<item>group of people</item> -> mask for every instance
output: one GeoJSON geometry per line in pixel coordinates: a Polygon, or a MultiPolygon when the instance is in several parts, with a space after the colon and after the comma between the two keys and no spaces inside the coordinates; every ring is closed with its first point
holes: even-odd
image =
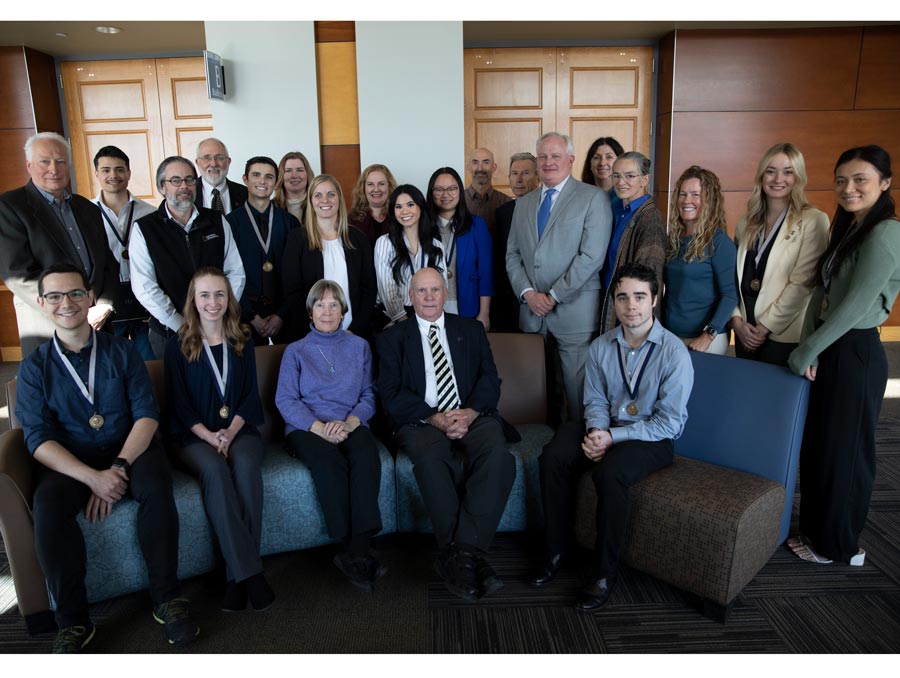
{"type": "Polygon", "coordinates": [[[380,410],[393,447],[408,454],[439,546],[434,568],[451,592],[471,602],[504,586],[486,558],[516,474],[506,443],[517,435],[498,413],[500,382],[485,332],[519,330],[543,335],[558,407],[556,433],[540,457],[546,553],[528,581],[538,588],[549,584],[571,556],[575,479],[589,469],[598,492],[597,542],[576,607],[589,611],[605,605],[614,587],[626,528],[629,487],[673,460],[673,442],[684,429],[693,376],[689,350],[724,354],[733,329],[737,356],[782,365],[813,382],[801,460],[801,532],[787,544],[804,561],[863,564],[859,542],[874,478],[874,433],[888,371],[876,328],[887,318],[900,286],[900,228],[891,194],[890,156],[878,146],[855,147],[842,154],[834,167],[835,223],[807,202],[804,156],[789,142],[769,148],[759,163],[746,213],[729,239],[720,182],[712,171],[692,165],[676,181],[668,224],[649,195],[650,159],[606,136],[593,142],[579,181],[572,176],[575,154],[571,138],[552,131],[509,161],[512,199],[491,186],[496,163],[486,148],[472,152],[468,189],[453,167],[435,169],[425,191],[396,181],[386,165],[371,165],[362,172],[347,208],[339,182],[329,175],[315,175],[301,152],[247,160],[241,185],[226,179],[231,160],[222,141],[207,138],[198,145],[196,164],[176,155],[160,163],[155,182],[164,199],[156,209],[128,193],[129,159],[118,147],[103,147],[93,159],[100,190],[94,204],[68,191],[70,152],[64,138],[42,132],[25,145],[30,184],[0,196],[0,275],[14,294],[23,350],[17,409],[29,450],[41,466],[33,502],[37,552],[56,606],[59,651],[80,651],[93,636],[84,587],[84,543],[74,515],[103,520],[124,495],[139,501],[138,528],[158,621],[165,624],[171,643],[188,642],[198,634],[176,580],[177,520],[164,450],[155,436],[160,418],[142,359],[165,358],[167,406],[162,422],[172,461],[200,478],[205,506],[225,563],[223,610],[266,609],[275,601],[259,560],[262,505],[260,406],[253,347],[286,342],[275,400],[286,425],[286,449],[310,468],[330,536],[342,544],[333,562],[352,584],[370,592],[386,571],[371,546],[382,526],[378,505],[380,460],[371,424],[380,410]]]}

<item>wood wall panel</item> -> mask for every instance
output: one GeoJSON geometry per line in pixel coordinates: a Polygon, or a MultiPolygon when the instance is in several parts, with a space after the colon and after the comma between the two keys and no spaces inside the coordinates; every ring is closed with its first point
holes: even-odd
{"type": "Polygon", "coordinates": [[[179,120],[194,119],[198,118],[209,119],[211,115],[211,107],[207,92],[207,86],[205,77],[173,77],[171,81],[172,95],[174,106],[174,119],[179,120]]]}
{"type": "Polygon", "coordinates": [[[0,323],[0,347],[19,347],[19,338],[12,292],[4,287],[0,292],[0,316],[3,320],[0,323]]]}
{"type": "MultiPolygon", "coordinates": [[[[360,150],[358,145],[325,145],[321,147],[322,157],[322,173],[334,176],[340,184],[344,196],[345,202],[349,207],[351,196],[351,192],[360,174],[360,150]]],[[[402,183],[403,179],[398,179],[402,183]]]]}
{"type": "Polygon", "coordinates": [[[672,112],[672,104],[673,98],[672,93],[674,78],[676,33],[672,32],[663,37],[658,44],[656,70],[657,74],[657,115],[663,115],[672,112]]]}
{"type": "Polygon", "coordinates": [[[474,129],[474,142],[472,148],[487,147],[493,152],[497,168],[493,176],[492,185],[497,189],[510,193],[508,172],[509,168],[509,159],[513,154],[525,151],[535,154],[535,142],[544,132],[541,118],[524,119],[516,118],[514,119],[489,119],[476,122],[474,129]]]}
{"type": "Polygon", "coordinates": [[[147,121],[148,114],[143,81],[132,81],[105,82],[99,81],[79,83],[79,98],[81,105],[81,118],[84,123],[136,121],[147,121]]]}
{"type": "Polygon", "coordinates": [[[861,28],[836,28],[832,29],[764,30],[714,30],[678,31],[675,70],[674,111],[706,111],[817,110],[849,109],[853,107],[862,34],[861,28]]]}
{"type": "MultiPolygon", "coordinates": [[[[147,130],[140,130],[90,131],[84,133],[87,155],[92,159],[103,146],[112,145],[118,147],[129,157],[129,163],[132,174],[128,188],[136,197],[153,203],[155,198],[154,187],[155,173],[156,167],[151,164],[151,151],[152,147],[150,137],[147,130]]],[[[99,187],[94,184],[92,192],[88,191],[86,186],[82,189],[85,196],[93,196],[99,191],[99,187]]]]}
{"type": "Polygon", "coordinates": [[[359,122],[356,59],[356,48],[354,42],[329,42],[316,45],[320,135],[321,145],[353,145],[359,143],[359,122]]]}
{"type": "Polygon", "coordinates": [[[29,84],[27,68],[24,59],[24,52],[22,47],[0,47],[0,129],[23,128],[34,128],[34,119],[30,97],[20,95],[29,91],[29,84]]]}
{"type": "Polygon", "coordinates": [[[900,108],[900,26],[872,27],[864,29],[856,101],[856,108],[900,108]]]}
{"type": "Polygon", "coordinates": [[[355,21],[315,21],[314,26],[315,43],[339,42],[355,42],[355,21]]]}
{"type": "Polygon", "coordinates": [[[670,178],[669,169],[671,133],[671,113],[657,116],[656,123],[654,162],[651,168],[653,178],[651,187],[654,192],[654,198],[661,213],[666,217],[668,206],[668,193],[670,189],[670,178]]]}
{"type": "Polygon", "coordinates": [[[213,127],[179,127],[175,126],[174,131],[176,146],[175,154],[190,159],[193,163],[196,156],[196,151],[199,144],[202,140],[214,135],[214,131],[213,127]]]}
{"type": "Polygon", "coordinates": [[[638,98],[639,68],[572,68],[570,82],[570,108],[588,107],[592,108],[605,107],[638,107],[638,98]]]}
{"type": "Polygon", "coordinates": [[[25,166],[24,145],[28,138],[34,133],[34,129],[2,129],[0,133],[0,156],[3,160],[0,164],[0,192],[4,192],[24,185],[30,179],[25,166]]]}
{"type": "Polygon", "coordinates": [[[37,129],[41,131],[53,131],[62,134],[64,130],[63,122],[59,99],[57,76],[53,58],[48,55],[26,47],[25,52],[32,98],[37,129]]]}
{"type": "Polygon", "coordinates": [[[722,182],[723,190],[750,190],[758,161],[767,149],[778,142],[789,141],[795,144],[805,156],[810,190],[829,190],[832,184],[834,163],[841,152],[853,146],[876,143],[882,145],[896,158],[900,158],[900,110],[883,111],[771,112],[675,113],[672,127],[672,147],[671,172],[674,178],[692,164],[699,164],[715,172],[722,182]]]}
{"type": "Polygon", "coordinates": [[[476,111],[497,109],[520,110],[529,110],[540,109],[543,104],[543,69],[534,68],[530,69],[514,69],[474,70],[474,107],[476,111]]]}
{"type": "Polygon", "coordinates": [[[627,151],[636,148],[641,142],[637,117],[608,117],[604,118],[572,116],[567,132],[572,137],[575,144],[576,162],[579,166],[578,175],[588,150],[595,139],[602,136],[611,136],[620,142],[627,151]]]}

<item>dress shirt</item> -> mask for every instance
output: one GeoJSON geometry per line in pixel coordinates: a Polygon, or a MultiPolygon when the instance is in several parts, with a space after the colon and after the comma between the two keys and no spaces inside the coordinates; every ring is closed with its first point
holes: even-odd
{"type": "MultiPolygon", "coordinates": [[[[399,286],[393,278],[392,265],[395,255],[394,248],[387,234],[377,238],[374,256],[375,269],[378,292],[378,301],[384,305],[385,311],[391,322],[395,322],[405,314],[405,306],[411,305],[409,293],[409,285],[414,274],[428,264],[421,247],[415,257],[410,250],[409,255],[413,265],[412,272],[405,268],[403,279],[399,286]]],[[[443,246],[439,239],[433,239],[433,245],[440,250],[442,256],[440,265],[445,284],[447,284],[446,267],[443,246]]],[[[409,252],[409,243],[404,232],[403,238],[409,252]]]]}
{"type": "Polygon", "coordinates": [[[207,182],[205,178],[201,178],[200,184],[202,188],[203,196],[203,207],[212,208],[212,190],[216,187],[219,191],[219,195],[222,201],[224,210],[224,214],[228,214],[232,209],[232,204],[230,198],[230,194],[227,179],[223,181],[220,186],[213,186],[207,182]]]}
{"type": "Polygon", "coordinates": [[[94,405],[90,404],[74,381],[57,353],[51,340],[43,344],[24,359],[19,366],[16,414],[22,424],[27,447],[31,454],[45,442],[56,441],[79,459],[111,459],[117,457],[136,420],[147,417],[158,421],[158,413],[149,376],[143,361],[131,341],[102,332],[92,332],[93,339],[79,352],[64,352],[86,384],[93,340],[97,342],[94,405]],[[94,412],[103,415],[104,423],[100,429],[93,429],[88,422],[94,412]]]}
{"type": "Polygon", "coordinates": [[[604,290],[608,290],[614,271],[620,242],[626,227],[640,206],[650,199],[650,195],[646,194],[626,205],[620,200],[611,203],[613,211],[613,231],[607,251],[606,260],[602,271],[604,290]]]}
{"type": "Polygon", "coordinates": [[[128,282],[130,278],[129,260],[122,258],[123,245],[112,231],[114,223],[120,237],[124,239],[126,234],[137,219],[156,211],[155,207],[144,201],[134,198],[132,194],[128,192],[129,199],[118,215],[102,201],[102,191],[93,201],[100,209],[104,216],[103,221],[110,250],[119,264],[121,282],[128,282]],[[131,224],[125,223],[131,212],[131,224]]]}
{"type": "MultiPolygon", "coordinates": [[[[172,301],[160,288],[157,280],[155,264],[151,259],[140,225],[135,223],[132,230],[129,251],[131,267],[131,285],[137,299],[148,312],[161,323],[173,331],[177,331],[184,322],[180,310],[176,309],[172,301]]],[[[240,299],[245,283],[245,274],[240,254],[235,244],[230,226],[222,214],[224,241],[224,270],[236,298],[240,299]]],[[[182,225],[173,218],[167,203],[165,209],[168,217],[184,229],[186,233],[190,232],[193,223],[200,214],[192,204],[192,214],[186,225],[182,225]]]]}
{"type": "Polygon", "coordinates": [[[442,312],[440,317],[432,322],[423,319],[417,315],[415,315],[423,347],[425,370],[426,388],[424,400],[429,407],[436,407],[438,402],[437,383],[432,352],[428,337],[431,325],[438,325],[438,338],[445,354],[450,368],[455,390],[460,393],[453,368],[453,363],[445,328],[445,316],[442,312]]]}
{"type": "Polygon", "coordinates": [[[587,429],[609,429],[614,443],[630,440],[658,441],[680,437],[687,419],[687,406],[693,383],[693,368],[687,348],[681,340],[654,320],[647,338],[639,349],[633,349],[626,340],[621,326],[602,335],[592,342],[585,368],[585,417],[587,429]],[[650,347],[648,343],[656,346],[646,362],[636,398],[631,398],[622,377],[620,363],[620,346],[626,350],[626,373],[633,370],[650,347]],[[626,408],[633,401],[638,407],[637,415],[629,415],[626,408]]]}
{"type": "Polygon", "coordinates": [[[482,217],[485,221],[492,238],[496,238],[495,227],[495,213],[497,208],[503,204],[513,199],[506,194],[491,187],[483,194],[478,193],[472,184],[464,191],[464,197],[467,208],[471,214],[482,217]]]}
{"type": "Polygon", "coordinates": [[[69,204],[72,196],[68,190],[64,190],[64,196],[62,200],[58,200],[54,195],[42,189],[35,184],[35,187],[48,202],[52,210],[62,224],[78,254],[87,277],[91,277],[93,263],[86,242],[69,204]]]}

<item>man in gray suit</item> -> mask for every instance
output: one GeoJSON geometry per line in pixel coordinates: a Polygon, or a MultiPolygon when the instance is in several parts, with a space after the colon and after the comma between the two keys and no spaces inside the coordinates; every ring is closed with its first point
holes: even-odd
{"type": "Polygon", "coordinates": [[[602,287],[599,272],[604,261],[611,233],[612,215],[609,199],[605,192],[576,180],[570,175],[575,158],[571,138],[556,131],[542,135],[537,143],[537,162],[541,188],[517,199],[507,248],[506,265],[511,286],[520,299],[519,324],[523,332],[540,333],[547,339],[555,342],[567,403],[568,420],[579,421],[583,416],[584,367],[589,345],[598,329],[602,287]]]}
{"type": "Polygon", "coordinates": [[[113,309],[118,287],[118,265],[109,250],[99,207],[83,197],[71,194],[68,189],[71,163],[71,150],[65,138],[53,132],[42,132],[30,137],[25,144],[26,167],[31,179],[26,185],[0,195],[0,277],[13,293],[22,353],[23,357],[53,336],[54,328],[39,307],[37,282],[41,272],[55,264],[69,263],[81,268],[94,293],[97,303],[88,310],[88,321],[96,331],[104,325],[113,309]]]}

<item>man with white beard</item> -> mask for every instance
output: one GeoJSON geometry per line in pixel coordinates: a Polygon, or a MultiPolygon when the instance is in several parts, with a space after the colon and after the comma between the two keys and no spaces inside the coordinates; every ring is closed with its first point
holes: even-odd
{"type": "Polygon", "coordinates": [[[195,199],[196,206],[213,209],[226,215],[243,206],[247,199],[248,192],[245,186],[227,179],[231,159],[223,142],[215,138],[206,138],[199,143],[197,149],[196,166],[202,179],[198,184],[195,199]]]}

